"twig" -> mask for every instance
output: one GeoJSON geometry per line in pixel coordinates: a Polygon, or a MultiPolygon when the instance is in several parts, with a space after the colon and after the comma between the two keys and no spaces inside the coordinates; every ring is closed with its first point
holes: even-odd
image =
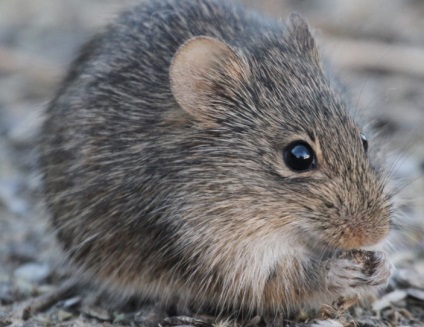
{"type": "Polygon", "coordinates": [[[46,294],[40,296],[34,299],[29,301],[29,303],[25,303],[22,307],[22,316],[21,316],[23,320],[27,320],[35,313],[42,311],[46,309],[68,296],[70,296],[75,289],[77,282],[74,280],[68,280],[63,283],[59,288],[52,291],[46,294]]]}

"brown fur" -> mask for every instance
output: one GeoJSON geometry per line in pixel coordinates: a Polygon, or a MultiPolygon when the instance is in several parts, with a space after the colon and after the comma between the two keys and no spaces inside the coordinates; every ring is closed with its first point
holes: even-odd
{"type": "Polygon", "coordinates": [[[52,212],[52,224],[69,259],[84,276],[119,295],[133,295],[196,306],[209,305],[218,309],[232,309],[273,315],[280,311],[290,312],[331,302],[340,295],[373,292],[387,283],[391,265],[383,253],[377,253],[378,263],[372,273],[365,269],[366,264],[338,258],[337,253],[374,245],[385,239],[390,225],[391,200],[371,141],[369,154],[365,153],[360,137],[363,127],[349,115],[349,104],[336,92],[338,86],[320,64],[318,51],[307,25],[299,15],[292,15],[287,25],[218,1],[163,0],[143,3],[129,10],[85,47],[48,110],[43,132],[42,161],[47,202],[52,212]],[[283,157],[283,149],[295,140],[303,140],[311,146],[317,157],[317,168],[300,174],[288,168],[283,157]]]}

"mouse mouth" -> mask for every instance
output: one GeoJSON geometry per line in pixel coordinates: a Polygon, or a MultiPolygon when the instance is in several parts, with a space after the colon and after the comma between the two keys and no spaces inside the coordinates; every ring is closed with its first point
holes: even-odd
{"type": "Polygon", "coordinates": [[[309,253],[315,257],[320,258],[330,257],[342,251],[361,250],[368,249],[382,243],[387,236],[389,231],[389,223],[383,215],[379,220],[375,220],[368,219],[368,222],[363,219],[340,219],[336,222],[330,223],[329,222],[316,224],[298,224],[297,235],[296,239],[301,242],[301,246],[305,248],[309,253]]]}
{"type": "Polygon", "coordinates": [[[384,240],[388,233],[387,229],[383,226],[377,226],[370,231],[366,230],[361,226],[358,228],[352,228],[352,226],[346,225],[348,226],[329,227],[324,229],[320,229],[316,231],[312,230],[302,230],[302,241],[304,246],[310,251],[319,255],[326,255],[329,253],[333,254],[340,251],[361,250],[366,249],[379,244],[384,240]]]}

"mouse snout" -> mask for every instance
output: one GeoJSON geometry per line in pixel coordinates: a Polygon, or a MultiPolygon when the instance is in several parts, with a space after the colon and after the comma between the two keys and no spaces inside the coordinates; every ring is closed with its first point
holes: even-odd
{"type": "Polygon", "coordinates": [[[383,240],[389,234],[389,220],[382,218],[374,221],[361,217],[346,216],[342,223],[337,228],[339,231],[338,247],[344,249],[354,249],[374,245],[383,240]]]}

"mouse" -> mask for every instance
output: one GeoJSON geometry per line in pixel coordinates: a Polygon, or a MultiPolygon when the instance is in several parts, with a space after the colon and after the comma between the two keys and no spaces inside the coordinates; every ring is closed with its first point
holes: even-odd
{"type": "Polygon", "coordinates": [[[330,304],[341,296],[367,297],[388,285],[392,266],[383,245],[391,230],[393,200],[385,173],[384,161],[367,125],[353,114],[353,107],[332,73],[323,63],[313,32],[302,15],[294,13],[284,22],[234,4],[218,0],[149,0],[138,3],[124,12],[83,46],[46,111],[41,134],[41,167],[44,197],[58,242],[76,275],[110,292],[117,298],[132,296],[168,304],[267,315],[319,308],[322,304],[330,304]]]}

